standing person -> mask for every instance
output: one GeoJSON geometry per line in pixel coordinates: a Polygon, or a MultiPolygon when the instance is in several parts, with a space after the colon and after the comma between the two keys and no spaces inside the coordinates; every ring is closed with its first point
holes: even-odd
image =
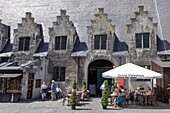
{"type": "Polygon", "coordinates": [[[56,88],[56,93],[57,99],[60,99],[60,94],[62,91],[60,87],[59,86],[58,84],[56,88]]]}
{"type": "Polygon", "coordinates": [[[44,83],[46,82],[43,82],[43,85],[42,83],[40,91],[41,95],[41,99],[44,101],[46,97],[47,89],[48,86],[44,83]]]}
{"type": "Polygon", "coordinates": [[[141,89],[143,92],[144,88],[141,84],[139,87],[140,87],[140,91],[141,89]]]}
{"type": "Polygon", "coordinates": [[[51,99],[53,102],[56,98],[56,85],[54,80],[52,80],[51,89],[51,99]]]}

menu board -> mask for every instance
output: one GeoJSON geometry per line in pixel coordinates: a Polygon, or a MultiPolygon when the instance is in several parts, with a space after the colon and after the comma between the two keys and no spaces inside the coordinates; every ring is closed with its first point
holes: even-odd
{"type": "Polygon", "coordinates": [[[94,84],[89,84],[89,94],[92,95],[96,95],[96,85],[94,84]]]}

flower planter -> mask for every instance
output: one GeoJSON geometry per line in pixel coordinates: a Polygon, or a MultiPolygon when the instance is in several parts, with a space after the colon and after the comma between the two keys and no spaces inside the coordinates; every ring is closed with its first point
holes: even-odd
{"type": "Polygon", "coordinates": [[[76,105],[71,105],[71,109],[74,110],[76,109],[76,105]]]}
{"type": "Polygon", "coordinates": [[[103,105],[102,106],[103,109],[107,109],[107,106],[103,105]]]}

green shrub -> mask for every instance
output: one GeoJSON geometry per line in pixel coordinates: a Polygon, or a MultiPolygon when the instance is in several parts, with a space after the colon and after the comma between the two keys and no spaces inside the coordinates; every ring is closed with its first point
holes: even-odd
{"type": "Polygon", "coordinates": [[[77,81],[73,80],[72,85],[72,89],[76,89],[76,82],[77,81]]]}
{"type": "Polygon", "coordinates": [[[107,106],[108,104],[108,81],[106,79],[104,82],[104,86],[105,88],[102,92],[101,103],[103,106],[107,106]]]}
{"type": "Polygon", "coordinates": [[[72,105],[76,105],[77,101],[76,92],[76,82],[77,81],[73,80],[72,85],[72,91],[70,99],[70,104],[72,105]]]}
{"type": "Polygon", "coordinates": [[[82,89],[86,89],[86,84],[85,80],[82,80],[82,89]]]}
{"type": "Polygon", "coordinates": [[[111,92],[114,92],[116,87],[115,80],[116,79],[112,79],[112,80],[111,92]]]}

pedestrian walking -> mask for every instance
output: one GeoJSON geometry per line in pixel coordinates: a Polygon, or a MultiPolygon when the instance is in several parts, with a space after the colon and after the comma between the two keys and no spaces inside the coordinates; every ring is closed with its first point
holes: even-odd
{"type": "Polygon", "coordinates": [[[51,99],[53,102],[56,98],[56,85],[54,80],[52,80],[51,89],[51,99]]]}

